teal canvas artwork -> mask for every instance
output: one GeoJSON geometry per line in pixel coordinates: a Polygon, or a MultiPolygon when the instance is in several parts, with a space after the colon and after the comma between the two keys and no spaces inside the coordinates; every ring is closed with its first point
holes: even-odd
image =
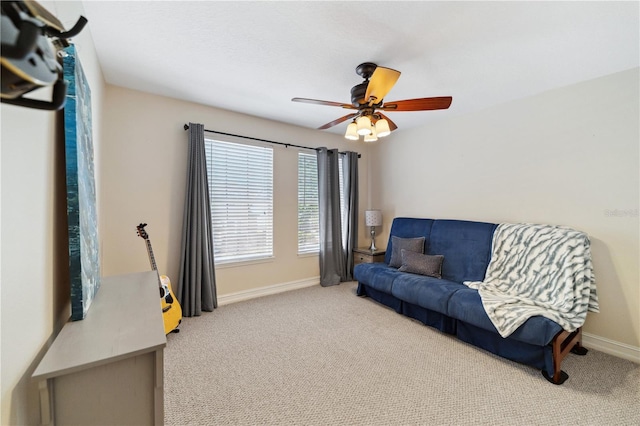
{"type": "Polygon", "coordinates": [[[77,56],[76,47],[72,45],[64,49],[63,64],[64,79],[68,84],[64,114],[65,148],[69,251],[69,264],[71,293],[71,320],[81,320],[85,318],[92,302],[98,291],[100,284],[99,245],[96,206],[96,189],[95,182],[91,110],[91,94],[89,85],[77,56]]]}

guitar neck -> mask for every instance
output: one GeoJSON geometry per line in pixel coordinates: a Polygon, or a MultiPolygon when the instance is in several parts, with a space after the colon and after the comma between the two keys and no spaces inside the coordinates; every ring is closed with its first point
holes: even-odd
{"type": "Polygon", "coordinates": [[[145,239],[148,253],[148,255],[151,266],[153,270],[157,271],[157,268],[153,252],[150,240],[149,239],[145,239]]]}

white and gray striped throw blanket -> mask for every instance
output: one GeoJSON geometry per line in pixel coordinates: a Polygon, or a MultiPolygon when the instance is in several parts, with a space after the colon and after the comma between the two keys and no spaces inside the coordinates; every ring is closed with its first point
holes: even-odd
{"type": "Polygon", "coordinates": [[[556,322],[567,331],[572,332],[583,325],[588,311],[599,312],[599,308],[590,250],[590,241],[586,234],[566,227],[546,225],[520,224],[499,224],[493,236],[491,259],[483,282],[464,282],[467,286],[478,289],[484,307],[490,319],[502,337],[507,337],[529,318],[538,315],[548,318],[556,322]]]}

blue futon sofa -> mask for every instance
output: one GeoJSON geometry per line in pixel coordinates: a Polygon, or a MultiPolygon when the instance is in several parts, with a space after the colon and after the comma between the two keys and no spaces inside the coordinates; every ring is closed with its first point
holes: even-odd
{"type": "MultiPolygon", "coordinates": [[[[540,369],[547,380],[555,384],[561,384],[569,377],[560,367],[562,360],[570,351],[582,355],[587,351],[581,344],[581,328],[569,333],[554,321],[541,316],[531,317],[507,338],[501,337],[484,310],[478,291],[463,285],[464,281],[482,281],[491,257],[492,239],[497,224],[470,221],[405,218],[395,218],[392,224],[384,263],[366,263],[355,265],[354,276],[358,282],[357,295],[368,297],[391,308],[400,313],[502,357],[540,369]],[[393,237],[401,238],[403,244],[409,239],[423,240],[423,254],[444,256],[439,278],[403,271],[398,266],[398,258],[394,259],[393,237]]],[[[396,239],[398,247],[400,246],[400,240],[396,239]]],[[[399,249],[394,256],[399,256],[399,249]]]]}

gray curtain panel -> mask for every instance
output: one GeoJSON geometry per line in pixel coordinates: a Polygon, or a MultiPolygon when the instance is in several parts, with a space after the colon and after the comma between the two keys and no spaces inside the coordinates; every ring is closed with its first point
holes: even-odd
{"type": "Polygon", "coordinates": [[[345,260],[345,268],[342,275],[342,281],[353,281],[352,272],[354,260],[353,251],[357,244],[358,222],[358,153],[354,152],[346,152],[342,160],[344,187],[343,196],[344,194],[344,214],[342,219],[343,233],[343,256],[345,260]]]}
{"type": "Polygon", "coordinates": [[[181,249],[180,272],[176,296],[180,301],[184,317],[198,316],[204,311],[213,311],[217,306],[216,285],[214,263],[213,237],[212,233],[209,194],[204,142],[204,126],[200,124],[189,123],[188,137],[189,141],[189,151],[186,190],[181,249]]]}
{"type": "Polygon", "coordinates": [[[319,228],[320,250],[319,254],[320,282],[321,286],[330,286],[339,284],[344,275],[345,261],[343,254],[339,184],[339,153],[337,149],[329,150],[323,146],[317,150],[319,210],[319,228]]]}

